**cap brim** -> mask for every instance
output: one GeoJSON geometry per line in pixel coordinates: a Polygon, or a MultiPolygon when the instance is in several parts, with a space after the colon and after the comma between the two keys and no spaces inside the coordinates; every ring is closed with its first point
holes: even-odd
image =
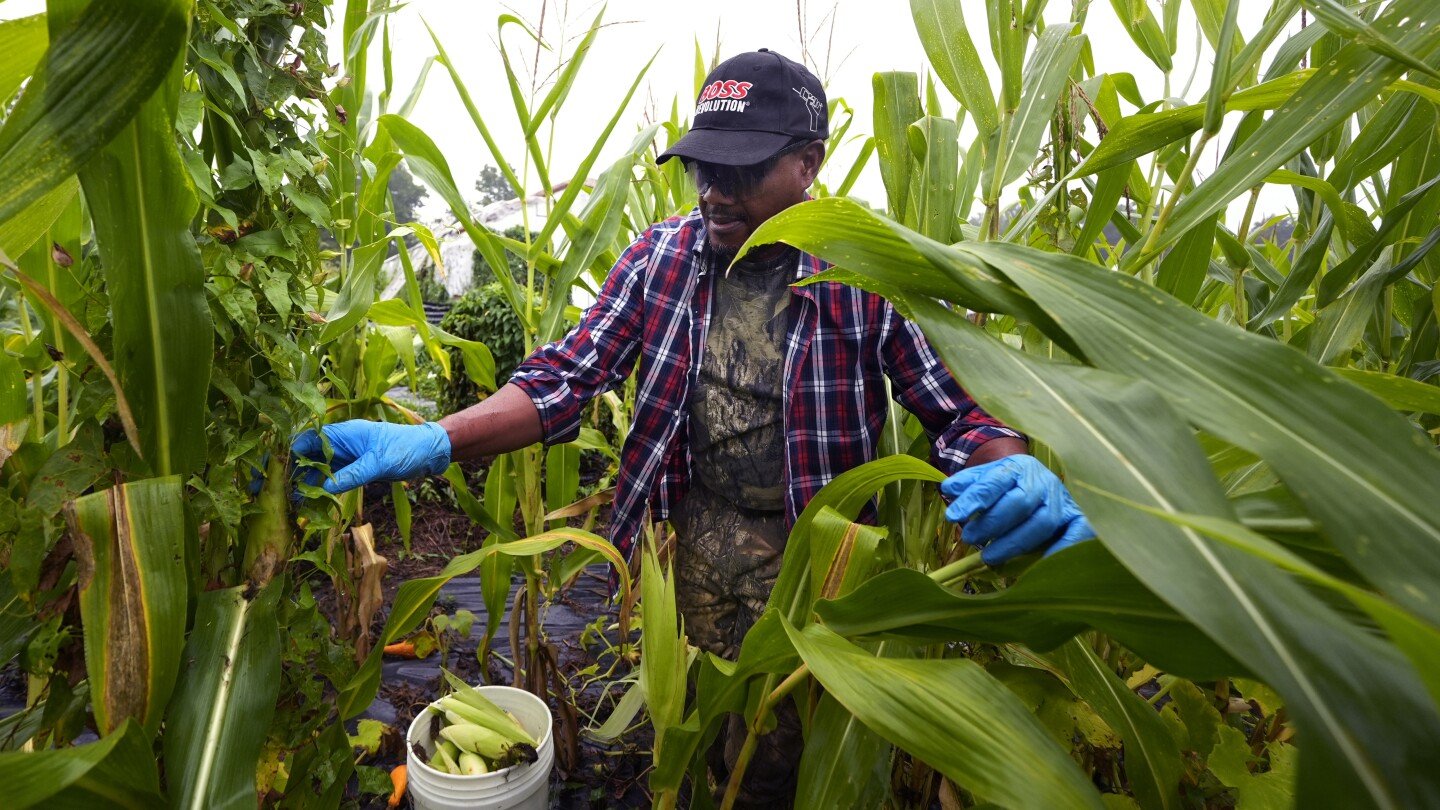
{"type": "Polygon", "coordinates": [[[722,165],[743,166],[761,163],[792,142],[795,138],[789,134],[763,131],[743,131],[712,129],[693,129],[657,158],[657,163],[663,163],[673,157],[678,157],[722,165]]]}

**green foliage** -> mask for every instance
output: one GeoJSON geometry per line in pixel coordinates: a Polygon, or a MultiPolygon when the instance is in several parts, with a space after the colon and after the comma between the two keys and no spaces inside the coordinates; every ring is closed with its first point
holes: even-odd
{"type": "Polygon", "coordinates": [[[391,174],[387,185],[393,207],[394,219],[398,224],[418,221],[418,210],[428,195],[427,190],[413,179],[408,170],[403,165],[397,167],[391,174]]]}
{"type": "MultiPolygon", "coordinates": [[[[472,288],[478,288],[497,283],[497,279],[494,270],[478,249],[472,253],[472,288]]],[[[508,273],[518,286],[523,287],[528,284],[527,275],[527,263],[524,257],[508,251],[506,255],[508,273]]],[[[525,242],[526,236],[523,226],[515,225],[501,233],[503,237],[521,242],[525,242]]],[[[537,235],[532,233],[531,239],[537,235]]]]}
{"type": "Polygon", "coordinates": [[[452,300],[448,290],[442,282],[435,278],[433,274],[428,272],[417,273],[417,283],[421,299],[425,304],[448,304],[452,300]]]}
{"type": "MultiPolygon", "coordinates": [[[[497,379],[506,379],[524,357],[528,348],[520,320],[509,306],[500,284],[492,282],[472,289],[456,301],[440,323],[440,327],[455,336],[484,343],[494,356],[497,379]]],[[[452,372],[450,380],[441,380],[437,405],[442,412],[451,413],[476,403],[479,390],[463,373],[464,359],[458,349],[448,348],[452,372]]]]}
{"type": "MultiPolygon", "coordinates": [[[[1275,3],[1258,32],[1239,32],[1233,3],[1193,3],[1219,59],[1198,99],[1147,104],[1130,76],[1097,74],[1078,31],[1015,24],[1039,6],[1000,0],[985,3],[999,81],[975,78],[976,50],[955,1],[911,4],[926,52],[965,113],[943,121],[913,73],[876,76],[876,146],[889,203],[887,217],[844,199],[817,199],[772,217],[750,241],[789,243],[838,266],[819,281],[855,284],[884,295],[921,328],[978,403],[1031,436],[1038,454],[1059,465],[1101,541],[984,572],[916,497],[900,454],[843,474],[818,494],[796,523],[770,604],[731,663],[702,658],[684,725],[704,740],[725,713],[743,714],[752,737],[763,731],[769,706],[807,675],[825,689],[798,702],[812,723],[801,772],[830,773],[858,748],[835,729],[833,698],[857,721],[954,780],[939,792],[1016,807],[1063,802],[1003,793],[1074,784],[1077,803],[1152,807],[1425,806],[1440,797],[1436,776],[1412,765],[1440,744],[1434,592],[1440,585],[1440,530],[1420,500],[1440,483],[1435,456],[1436,272],[1440,195],[1431,190],[1440,155],[1432,72],[1440,12],[1420,0],[1375,4],[1360,18],[1336,4],[1308,3],[1337,37],[1307,31],[1284,43],[1261,82],[1257,64],[1299,14],[1301,0],[1275,3]],[[999,721],[1001,701],[982,711],[990,722],[971,729],[968,712],[940,726],[932,721],[956,707],[956,688],[929,688],[963,670],[974,693],[1004,684],[1089,777],[1017,777],[1042,755],[1011,758],[984,773],[961,773],[952,752],[1020,749],[1023,724],[999,721]],[[848,521],[876,489],[895,534],[879,547],[880,570],[848,595],[816,601],[817,583],[845,581],[851,562],[823,558],[826,506],[848,521]],[[1294,187],[1298,213],[1257,222],[1254,203],[1265,183],[1294,187]],[[981,133],[956,161],[952,134],[968,112],[981,133]],[[977,228],[935,213],[968,211],[976,191],[986,210],[977,228]],[[1212,140],[1228,138],[1217,170],[1197,180],[1212,140]],[[1246,116],[1232,132],[1220,125],[1228,112],[1246,116]],[[1008,728],[1004,742],[985,740],[997,726],[1008,728]],[[793,623],[785,645],[773,627],[793,623]]],[[[1157,10],[1114,2],[1139,51],[1168,73],[1175,52],[1176,2],[1157,10]]],[[[672,732],[651,777],[658,792],[702,763],[672,732]]],[[[913,782],[901,756],[893,774],[894,798],[927,804],[934,781],[913,782]]],[[[908,450],[898,423],[890,452],[908,450]]],[[[864,526],[844,534],[858,553],[864,526]]]]}

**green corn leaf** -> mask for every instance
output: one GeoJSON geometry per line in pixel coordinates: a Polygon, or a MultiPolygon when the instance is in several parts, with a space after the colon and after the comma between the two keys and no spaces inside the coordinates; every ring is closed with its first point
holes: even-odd
{"type": "MultiPolygon", "coordinates": [[[[1285,40],[1275,52],[1271,62],[1262,77],[1264,81],[1270,81],[1296,70],[1327,33],[1323,25],[1310,25],[1285,40]]],[[[1298,6],[1299,0],[1293,0],[1292,7],[1298,6]]]]}
{"type": "MultiPolygon", "coordinates": [[[[1189,229],[1216,212],[1308,146],[1373,99],[1378,90],[1401,76],[1405,67],[1360,45],[1347,45],[1325,62],[1282,108],[1263,123],[1241,149],[1179,202],[1167,228],[1151,246],[1152,252],[1169,246],[1189,229]]],[[[1375,26],[1395,37],[1398,44],[1427,59],[1440,49],[1440,38],[1431,33],[1440,22],[1440,7],[1425,0],[1397,0],[1382,11],[1375,26]]]]}
{"type": "Polygon", "coordinates": [[[912,150],[919,164],[911,197],[917,206],[914,216],[918,231],[939,242],[949,243],[955,240],[957,193],[955,179],[959,172],[958,128],[954,120],[927,116],[907,129],[912,150]]]}
{"type": "Polygon", "coordinates": [[[1095,653],[1089,644],[1078,638],[1062,646],[1051,658],[1063,670],[1067,683],[1075,694],[1093,708],[1124,742],[1125,770],[1131,789],[1140,805],[1147,808],[1176,808],[1182,806],[1178,789],[1183,769],[1179,747],[1156,709],[1131,690],[1095,653]]]}
{"type": "Polygon", "coordinates": [[[1332,31],[1346,39],[1351,39],[1410,68],[1440,79],[1440,74],[1401,45],[1395,42],[1381,30],[1357,16],[1348,8],[1335,0],[1301,0],[1302,5],[1315,14],[1316,18],[1332,31]]]}
{"type": "Polygon", "coordinates": [[[910,752],[980,798],[1003,807],[1101,808],[1099,796],[1072,760],[1017,697],[974,662],[966,659],[912,660],[875,657],[818,624],[799,632],[787,624],[786,632],[815,677],[838,702],[886,740],[910,752]]]}
{"type": "Polygon", "coordinates": [[[873,137],[867,137],[864,142],[859,153],[844,178],[840,186],[835,190],[834,195],[842,197],[847,196],[867,166],[871,157],[875,154],[876,142],[873,137]]]}
{"type": "Polygon", "coordinates": [[[1066,459],[1073,492],[1103,539],[1121,562],[1236,658],[1255,668],[1257,676],[1282,693],[1297,721],[1310,730],[1308,762],[1303,768],[1301,805],[1316,795],[1374,806],[1403,807],[1432,794],[1439,787],[1403,764],[1406,752],[1432,747],[1440,716],[1395,651],[1347,622],[1272,567],[1254,565],[1238,552],[1213,546],[1195,532],[1169,530],[1086,496],[1078,484],[1088,481],[1109,492],[1123,487],[1126,497],[1160,510],[1226,514],[1230,508],[1216,482],[1203,485],[1208,465],[1184,426],[1152,388],[1101,372],[1038,361],[1007,348],[935,305],[916,301],[918,317],[952,367],[965,369],[961,382],[992,412],[1041,439],[1066,459]],[[1014,370],[988,361],[991,353],[1003,355],[1014,370]],[[1380,681],[1388,684],[1383,693],[1371,687],[1380,681]],[[1155,446],[1167,446],[1166,454],[1154,454],[1155,446]]]}
{"type": "Polygon", "coordinates": [[[16,810],[38,807],[48,810],[87,810],[99,806],[139,810],[165,806],[148,737],[138,724],[127,721],[120,728],[96,742],[71,748],[34,752],[11,752],[0,754],[0,772],[8,777],[6,804],[16,810]]]}
{"type": "MultiPolygon", "coordinates": [[[[545,468],[546,483],[545,492],[547,512],[554,512],[574,502],[577,496],[580,480],[579,474],[580,454],[579,448],[572,443],[550,446],[546,451],[545,468]]],[[[558,528],[566,524],[564,520],[551,521],[550,528],[558,528]]]]}
{"type": "Polygon", "coordinates": [[[86,663],[95,718],[100,730],[108,734],[133,718],[151,735],[158,729],[179,670],[186,623],[187,582],[183,563],[186,531],[181,478],[175,476],[123,484],[74,500],[66,505],[66,518],[75,541],[80,570],[79,580],[81,617],[84,630],[86,663]]]}
{"type": "MultiPolygon", "coordinates": [[[[198,204],[175,142],[173,124],[182,74],[174,62],[177,49],[157,50],[150,58],[168,57],[164,67],[174,67],[128,123],[80,169],[79,175],[102,257],[111,307],[115,371],[136,414],[144,455],[155,471],[163,475],[188,472],[203,463],[206,453],[206,391],[212,363],[213,328],[204,290],[204,271],[190,225],[198,204]]],[[[50,23],[52,30],[73,20],[80,26],[92,25],[95,3],[80,10],[78,1],[51,6],[50,23]]],[[[187,3],[171,1],[167,13],[181,13],[180,31],[183,36],[187,3]]],[[[65,34],[54,35],[57,49],[65,34]]],[[[158,19],[146,25],[166,25],[158,19]]]]}
{"type": "Polygon", "coordinates": [[[1217,234],[1218,217],[1191,229],[1161,262],[1156,272],[1156,286],[1182,301],[1193,305],[1199,295],[1211,263],[1211,257],[1217,234]]]}
{"type": "Polygon", "coordinates": [[[1321,280],[1316,293],[1317,304],[1324,306],[1334,301],[1352,280],[1366,272],[1382,251],[1401,235],[1399,228],[1407,219],[1409,213],[1440,187],[1440,175],[1428,180],[1385,211],[1381,224],[1373,239],[1358,247],[1345,261],[1331,269],[1321,280]]]}
{"type": "Polygon", "coordinates": [[[280,590],[269,586],[253,599],[246,599],[242,587],[207,591],[197,598],[195,625],[186,648],[186,671],[169,708],[164,745],[166,773],[174,808],[253,808],[257,801],[255,771],[277,703],[281,680],[281,635],[275,612],[280,590]]]}
{"type": "MultiPolygon", "coordinates": [[[[1076,171],[1080,175],[1096,173],[1132,160],[1184,139],[1200,130],[1204,123],[1205,105],[1196,104],[1156,113],[1139,113],[1123,118],[1113,127],[1076,171]]],[[[1280,108],[1314,74],[1300,71],[1233,94],[1225,104],[1225,111],[1246,111],[1280,108]]]]}
{"type": "Polygon", "coordinates": [[[1111,4],[1120,23],[1132,40],[1145,56],[1151,60],[1160,70],[1168,73],[1174,68],[1173,59],[1174,49],[1161,27],[1146,3],[1129,0],[1111,0],[1111,4]]]}
{"type": "Polygon", "coordinates": [[[45,14],[37,14],[32,16],[0,22],[0,53],[6,54],[6,58],[0,66],[0,102],[7,101],[25,79],[31,75],[46,52],[49,36],[45,14]]]}
{"type": "Polygon", "coordinates": [[[1288,313],[1308,291],[1314,279],[1318,274],[1329,251],[1331,236],[1334,230],[1334,218],[1326,214],[1321,220],[1320,225],[1300,249],[1285,280],[1262,311],[1253,318],[1248,327],[1252,330],[1265,326],[1288,313]]]}
{"type": "Polygon", "coordinates": [[[1284,184],[1301,187],[1313,192],[1322,199],[1332,213],[1333,219],[1338,224],[1341,234],[1348,243],[1359,244],[1374,238],[1375,231],[1364,211],[1354,204],[1344,200],[1335,186],[1324,180],[1284,169],[1275,171],[1264,180],[1268,184],[1284,184]]]}
{"type": "MultiPolygon", "coordinates": [[[[475,221],[470,213],[469,205],[457,187],[447,161],[429,136],[409,121],[394,115],[384,115],[378,119],[377,126],[390,137],[405,156],[405,160],[412,173],[423,181],[441,197],[488,264],[495,268],[507,267],[506,255],[497,235],[475,221]]],[[[524,322],[529,318],[528,308],[524,305],[524,296],[509,273],[495,274],[512,306],[524,322]]]]}
{"type": "Polygon", "coordinates": [[[918,78],[915,73],[899,72],[884,72],[873,75],[872,86],[875,100],[874,113],[875,144],[882,178],[889,202],[889,210],[901,221],[906,221],[914,162],[914,154],[908,143],[908,127],[924,115],[920,106],[918,78]]]}
{"type": "Polygon", "coordinates": [[[79,189],[78,183],[72,177],[60,183],[40,197],[10,219],[0,223],[0,253],[12,257],[19,257],[40,239],[45,232],[75,199],[79,189]]]}
{"type": "Polygon", "coordinates": [[[875,566],[877,550],[885,536],[885,531],[853,522],[828,506],[818,512],[809,529],[811,559],[810,563],[811,593],[832,599],[845,595],[870,576],[875,566]]]}
{"type": "MultiPolygon", "coordinates": [[[[82,255],[81,240],[83,227],[81,205],[73,182],[57,186],[56,191],[69,190],[68,202],[47,225],[31,249],[19,258],[19,268],[35,279],[70,312],[84,312],[87,291],[76,276],[74,267],[65,267],[57,262],[54,247],[58,245],[73,257],[82,255]]],[[[45,324],[40,333],[44,342],[57,347],[66,355],[78,358],[84,349],[79,340],[68,332],[59,315],[46,307],[44,301],[33,295],[27,297],[45,324]]],[[[25,218],[23,213],[13,221],[25,218]]]]}
{"type": "Polygon", "coordinates": [[[404,482],[392,482],[391,491],[391,501],[394,505],[397,527],[401,535],[403,546],[407,554],[411,552],[412,536],[412,509],[404,482]]]}
{"type": "Polygon", "coordinates": [[[52,32],[60,26],[21,99],[0,130],[0,176],[7,179],[0,191],[0,224],[6,221],[70,176],[116,136],[162,82],[184,46],[190,5],[182,0],[97,0],[67,14],[64,26],[54,13],[46,22],[52,32]]]}
{"type": "Polygon", "coordinates": [[[633,178],[634,167],[646,149],[652,144],[659,129],[659,125],[650,125],[637,135],[624,155],[602,174],[579,219],[579,226],[570,236],[570,245],[551,286],[550,298],[541,317],[538,343],[548,343],[563,336],[565,310],[570,300],[569,291],[582,272],[592,267],[604,251],[615,242],[619,235],[625,206],[623,200],[633,178]]]}
{"type": "MultiPolygon", "coordinates": [[[[504,36],[506,25],[515,25],[536,43],[537,48],[549,49],[542,38],[517,16],[508,13],[500,15],[497,22],[496,39],[516,118],[523,131],[529,133],[538,125],[534,122],[518,77],[513,67],[504,36]]],[[[538,138],[527,135],[525,142],[531,164],[535,170],[542,190],[548,196],[552,189],[546,158],[538,138]]]]}
{"type": "Polygon", "coordinates": [[[512,467],[518,467],[525,463],[522,451],[502,454],[492,464],[485,477],[483,494],[484,510],[490,514],[495,523],[508,526],[517,507],[518,497],[516,490],[516,480],[518,476],[512,474],[512,467]]]}
{"type": "MultiPolygon", "coordinates": [[[[445,66],[460,97],[463,105],[469,114],[473,123],[485,144],[494,164],[505,177],[517,197],[523,197],[525,192],[523,186],[494,138],[474,102],[466,86],[433,29],[425,22],[426,28],[436,48],[438,55],[437,60],[445,66]]],[[[492,267],[505,266],[491,264],[492,267]]]]}
{"type": "Polygon", "coordinates": [[[1327,574],[1278,543],[1238,523],[1200,515],[1167,513],[1131,503],[1130,506],[1165,519],[1175,524],[1193,529],[1211,538],[1258,558],[1263,559],[1312,583],[1347,598],[1384,628],[1394,642],[1411,660],[1433,698],[1440,703],[1440,629],[1399,608],[1381,596],[1327,574]]]}
{"type": "MultiPolygon", "coordinates": [[[[987,140],[999,125],[994,95],[975,45],[966,26],[961,4],[955,0],[911,0],[911,11],[920,40],[939,79],[975,121],[981,141],[987,140]]],[[[880,115],[878,102],[876,115],[880,115]]]]}
{"type": "Polygon", "coordinates": [[[1207,97],[1202,129],[1206,133],[1213,136],[1219,132],[1224,112],[1225,103],[1234,88],[1231,71],[1231,63],[1228,57],[1237,38],[1239,3],[1228,3],[1216,48],[1217,58],[1212,71],[1210,88],[1207,97]]]}
{"type": "Polygon", "coordinates": [[[818,601],[815,610],[826,626],[848,637],[896,638],[919,644],[964,640],[999,644],[1017,642],[1041,651],[1052,650],[1083,630],[1094,628],[1115,637],[1160,668],[1200,680],[1243,673],[1244,667],[1138,581],[1102,545],[1086,543],[1044,558],[1025,571],[1011,587],[991,594],[971,595],[948,589],[916,570],[898,569],[877,575],[843,599],[818,601]]]}
{"type": "Polygon", "coordinates": [[[1093,247],[1097,247],[1096,241],[1101,235],[1105,226],[1115,212],[1127,186],[1134,163],[1132,162],[1115,166],[1099,173],[1080,233],[1076,237],[1076,242],[1072,252],[1079,256],[1083,256],[1093,247]]]}
{"type": "Polygon", "coordinates": [[[1349,368],[1334,369],[1335,373],[1366,390],[1397,411],[1440,414],[1440,388],[1411,379],[1381,372],[1349,368]]]}
{"type": "MultiPolygon", "coordinates": [[[[1190,4],[1196,16],[1196,21],[1212,50],[1219,54],[1225,15],[1230,4],[1225,0],[1191,0],[1190,4]]],[[[1234,58],[1245,45],[1244,39],[1237,35],[1230,45],[1230,56],[1234,58]]],[[[1291,15],[1293,15],[1293,7],[1295,0],[1291,0],[1291,15]]]]}
{"type": "Polygon", "coordinates": [[[1026,66],[1020,102],[1002,124],[1001,137],[993,171],[982,178],[982,187],[988,190],[988,200],[998,200],[1002,189],[1022,176],[1035,159],[1075,62],[1086,39],[1083,34],[1072,34],[1069,26],[1058,25],[1046,29],[1040,37],[1033,54],[1026,66]]]}
{"type": "Polygon", "coordinates": [[[839,475],[811,500],[792,527],[781,568],[767,604],[767,609],[777,609],[793,623],[804,623],[810,616],[810,607],[817,595],[810,590],[811,544],[811,523],[827,508],[849,519],[857,517],[860,509],[888,484],[903,480],[918,480],[938,483],[946,477],[928,463],[907,455],[895,455],[869,462],[839,475]]]}
{"type": "Polygon", "coordinates": [[[999,105],[1001,112],[1012,112],[1020,105],[1023,81],[1029,77],[1028,71],[1023,71],[1028,34],[1023,17],[1024,0],[989,0],[985,3],[992,53],[1000,69],[1000,83],[1001,87],[999,105]]]}
{"type": "Polygon", "coordinates": [[[1408,608],[1440,621],[1440,605],[1426,595],[1440,579],[1440,517],[1422,505],[1440,484],[1440,460],[1417,440],[1408,425],[1376,400],[1346,386],[1337,385],[1332,374],[1313,364],[1301,362],[1293,350],[1262,337],[1243,335],[1169,299],[1155,297],[1127,278],[1106,274],[1083,262],[1002,246],[969,246],[970,250],[989,257],[1045,308],[1066,313],[1068,331],[1098,366],[1168,382],[1161,390],[1183,392],[1172,403],[1203,429],[1264,457],[1324,526],[1328,538],[1354,564],[1408,608]],[[1295,397],[1312,397],[1329,405],[1301,424],[1292,419],[1295,397]],[[1376,525],[1392,527],[1387,541],[1397,553],[1376,556],[1365,551],[1376,525]],[[1256,373],[1259,368],[1287,369],[1284,374],[1256,373]],[[1246,380],[1243,396],[1236,392],[1234,380],[1246,380]],[[1052,283],[1062,274],[1066,283],[1052,283]]]}
{"type": "Polygon", "coordinates": [[[1349,353],[1361,338],[1383,291],[1385,278],[1391,269],[1388,259],[1381,257],[1355,285],[1337,299],[1324,306],[1310,330],[1306,350],[1309,358],[1322,365],[1330,365],[1349,353]]]}
{"type": "Polygon", "coordinates": [[[544,120],[556,112],[570,92],[580,68],[589,52],[601,27],[604,12],[603,8],[595,17],[575,51],[567,61],[544,98],[532,114],[530,122],[523,132],[525,138],[529,139],[533,138],[544,120]]]}
{"type": "MultiPolygon", "coordinates": [[[[510,528],[510,518],[514,510],[513,501],[503,508],[486,492],[484,505],[471,492],[463,471],[458,463],[452,463],[444,473],[462,509],[472,521],[486,529],[489,534],[484,546],[516,540],[517,536],[510,528]],[[493,516],[497,512],[504,515],[504,522],[493,516]]],[[[486,627],[481,643],[486,649],[498,630],[509,600],[510,582],[514,567],[514,558],[503,554],[492,554],[481,563],[479,576],[482,599],[486,608],[486,627]]],[[[493,462],[487,476],[487,491],[491,478],[507,478],[508,455],[502,455],[493,462]]]]}
{"type": "MultiPolygon", "coordinates": [[[[1009,348],[926,296],[904,295],[902,309],[920,324],[961,383],[988,411],[1043,441],[1063,459],[1076,497],[1116,559],[1284,697],[1297,722],[1307,727],[1307,758],[1302,764],[1300,801],[1337,801],[1391,807],[1429,802],[1440,788],[1432,778],[1404,764],[1437,744],[1440,716],[1398,651],[1355,627],[1273,568],[1256,565],[1196,534],[1086,495],[1077,485],[1087,483],[1157,509],[1228,517],[1232,508],[1175,408],[1209,432],[1254,451],[1272,465],[1346,556],[1378,582],[1402,578],[1386,590],[1399,605],[1425,615],[1427,587],[1429,568],[1439,560],[1427,538],[1430,515],[1416,500],[1436,488],[1433,451],[1381,403],[1332,381],[1289,348],[1211,321],[1135,280],[1070,258],[993,243],[965,243],[960,250],[993,257],[991,267],[1014,281],[1061,323],[1104,371],[1040,360],[1009,348]],[[1409,547],[1379,560],[1354,553],[1375,526],[1386,526],[1391,544],[1409,547]],[[1317,404],[1303,426],[1283,417],[1298,398],[1317,404]]],[[[782,240],[805,249],[822,208],[811,202],[771,220],[753,236],[757,242],[782,240]]],[[[914,271],[892,260],[864,269],[892,294],[914,271]]]]}
{"type": "Polygon", "coordinates": [[[1379,111],[1367,121],[1355,138],[1337,157],[1326,179],[1338,189],[1349,189],[1364,179],[1392,166],[1399,154],[1428,136],[1428,132],[1434,128],[1436,119],[1436,105],[1412,94],[1395,93],[1382,103],[1379,111]]]}
{"type": "MultiPolygon", "coordinates": [[[[1301,0],[1275,0],[1267,14],[1261,27],[1247,43],[1237,28],[1233,38],[1230,74],[1240,87],[1256,84],[1259,63],[1264,54],[1272,50],[1273,43],[1289,28],[1295,17],[1301,0]]],[[[1212,8],[1203,17],[1216,21],[1221,20],[1220,6],[1224,6],[1223,0],[1199,0],[1197,7],[1208,5],[1212,8]]],[[[1219,32],[1202,21],[1202,26],[1207,36],[1219,32]]],[[[1289,65],[1284,71],[1291,70],[1299,64],[1297,59],[1295,64],[1289,65]]],[[[1277,70],[1273,64],[1271,71],[1277,70]]]]}
{"type": "Polygon", "coordinates": [[[800,758],[794,807],[802,810],[849,807],[883,807],[890,777],[891,745],[852,714],[829,693],[820,697],[810,721],[803,752],[800,758]]]}
{"type": "Polygon", "coordinates": [[[647,545],[643,552],[641,580],[641,606],[644,617],[642,628],[642,654],[640,664],[640,685],[645,694],[647,710],[656,733],[658,747],[663,748],[667,731],[681,722],[685,703],[686,647],[675,600],[675,580],[669,564],[662,568],[652,546],[647,545]]]}
{"type": "Polygon", "coordinates": [[[569,183],[556,201],[552,210],[534,240],[535,246],[548,245],[555,231],[568,216],[581,191],[585,189],[592,170],[610,136],[633,97],[641,82],[658,55],[658,48],[636,75],[614,112],[601,131],[596,136],[596,143],[580,162],[569,183]]]}
{"type": "MultiPolygon", "coordinates": [[[[1391,167],[1385,199],[1388,206],[1402,199],[1412,191],[1440,173],[1440,133],[1433,129],[1415,141],[1410,148],[1402,151],[1391,167]]],[[[1402,260],[1422,244],[1422,236],[1433,230],[1440,218],[1440,194],[1432,194],[1411,210],[1399,226],[1400,236],[1396,241],[1397,257],[1402,260]]],[[[1424,263],[1420,278],[1431,279],[1440,278],[1440,258],[1432,254],[1424,263]]]]}

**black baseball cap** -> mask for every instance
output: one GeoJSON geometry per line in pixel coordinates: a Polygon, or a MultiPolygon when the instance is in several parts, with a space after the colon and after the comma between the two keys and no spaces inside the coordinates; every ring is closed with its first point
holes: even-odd
{"type": "Polygon", "coordinates": [[[761,163],[797,140],[822,140],[828,137],[828,111],[825,92],[818,78],[803,65],[768,49],[738,55],[721,63],[710,73],[700,93],[690,131],[657,159],[658,164],[676,156],[720,165],[743,166],[761,163]]]}

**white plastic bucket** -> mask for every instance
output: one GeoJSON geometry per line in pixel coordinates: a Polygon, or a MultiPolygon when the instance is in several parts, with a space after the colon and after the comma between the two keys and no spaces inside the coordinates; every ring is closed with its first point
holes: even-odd
{"type": "Polygon", "coordinates": [[[477,690],[498,706],[512,713],[523,728],[538,741],[536,762],[514,766],[478,776],[460,776],[443,773],[429,766],[428,759],[435,752],[430,733],[432,713],[428,710],[418,713],[407,733],[408,789],[413,805],[418,810],[547,810],[549,778],[554,758],[551,712],[544,701],[527,691],[505,686],[477,686],[477,690]],[[417,756],[413,747],[418,744],[425,752],[424,760],[417,756]]]}

